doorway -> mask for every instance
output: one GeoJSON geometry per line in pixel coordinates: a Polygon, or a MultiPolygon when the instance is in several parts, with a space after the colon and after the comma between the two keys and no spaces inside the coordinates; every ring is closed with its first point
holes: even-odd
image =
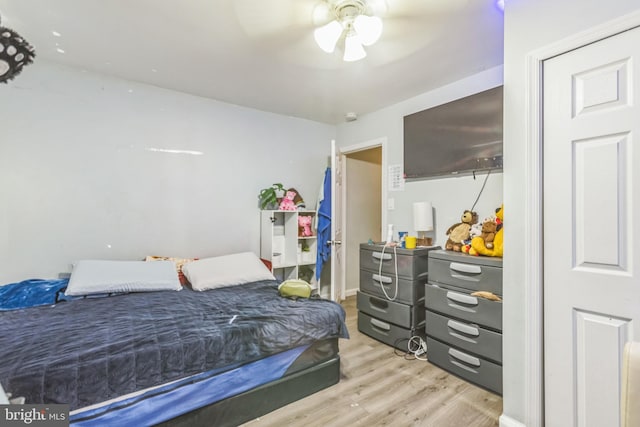
{"type": "Polygon", "coordinates": [[[348,296],[355,295],[359,287],[359,245],[366,242],[370,239],[374,241],[381,241],[384,220],[383,215],[383,173],[384,141],[377,140],[355,146],[345,147],[340,151],[343,157],[343,190],[342,199],[344,263],[345,273],[345,287],[343,295],[348,296]]]}

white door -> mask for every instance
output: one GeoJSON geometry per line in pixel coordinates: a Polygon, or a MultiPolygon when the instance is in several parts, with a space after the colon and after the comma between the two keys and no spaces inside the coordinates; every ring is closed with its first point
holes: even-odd
{"type": "Polygon", "coordinates": [[[636,28],[548,60],[544,64],[544,132],[543,136],[544,198],[544,347],[545,423],[546,427],[587,426],[599,427],[620,425],[619,409],[622,351],[626,340],[640,340],[640,242],[634,217],[640,210],[640,29],[636,28]]]}
{"type": "Polygon", "coordinates": [[[342,155],[336,148],[335,140],[331,140],[331,181],[332,185],[331,192],[331,241],[326,243],[331,244],[331,299],[338,302],[344,299],[343,295],[345,275],[344,256],[344,251],[342,243],[342,221],[343,217],[342,206],[343,182],[342,155]]]}

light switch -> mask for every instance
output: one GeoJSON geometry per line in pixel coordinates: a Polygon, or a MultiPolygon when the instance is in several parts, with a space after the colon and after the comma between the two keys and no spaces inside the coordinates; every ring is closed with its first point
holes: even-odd
{"type": "Polygon", "coordinates": [[[393,198],[389,198],[387,204],[387,209],[390,210],[394,210],[395,208],[395,199],[393,198]]]}

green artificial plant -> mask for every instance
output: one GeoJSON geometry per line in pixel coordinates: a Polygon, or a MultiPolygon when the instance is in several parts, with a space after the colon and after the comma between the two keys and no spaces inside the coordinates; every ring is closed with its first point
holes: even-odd
{"type": "Polygon", "coordinates": [[[261,209],[266,209],[270,207],[276,208],[278,203],[278,194],[284,195],[285,190],[284,186],[280,183],[273,183],[272,186],[261,190],[259,194],[260,203],[261,209]]]}

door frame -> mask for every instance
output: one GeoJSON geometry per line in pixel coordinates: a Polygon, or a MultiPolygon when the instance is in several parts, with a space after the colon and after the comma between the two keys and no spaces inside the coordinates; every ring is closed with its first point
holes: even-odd
{"type": "Polygon", "coordinates": [[[543,61],[628,30],[640,26],[640,10],[593,27],[531,52],[526,57],[526,108],[525,115],[526,139],[525,143],[526,151],[525,180],[527,184],[524,200],[525,206],[523,243],[524,257],[523,285],[525,290],[525,314],[524,319],[525,347],[524,351],[526,372],[525,377],[525,415],[524,424],[528,426],[543,426],[544,422],[543,309],[543,241],[542,237],[543,217],[543,188],[542,184],[543,172],[542,154],[543,146],[543,61]]]}
{"type": "MultiPolygon", "coordinates": [[[[387,190],[385,183],[387,179],[386,170],[386,151],[387,137],[381,137],[376,139],[357,144],[351,145],[340,149],[343,182],[342,191],[341,209],[343,231],[343,241],[346,247],[348,240],[349,231],[346,225],[348,213],[346,209],[347,196],[349,189],[347,170],[348,166],[347,157],[352,154],[359,152],[377,148],[381,149],[381,161],[380,165],[381,171],[381,182],[380,207],[381,211],[380,236],[384,236],[383,230],[386,230],[386,198],[387,190]]],[[[346,278],[342,283],[344,284],[343,295],[348,296],[346,292],[346,278]]],[[[347,252],[345,249],[345,260],[347,252]]],[[[343,273],[346,275],[346,269],[343,273]]]]}
{"type": "MultiPolygon", "coordinates": [[[[349,231],[346,225],[346,200],[347,196],[346,173],[347,162],[346,159],[347,155],[360,151],[380,147],[382,159],[381,168],[381,186],[382,190],[381,199],[381,226],[380,235],[384,237],[387,224],[387,187],[385,184],[387,181],[387,147],[388,141],[387,137],[381,137],[355,144],[342,147],[336,147],[341,159],[343,183],[341,200],[340,202],[341,208],[339,214],[341,216],[342,232],[342,240],[347,243],[349,231]]],[[[345,287],[346,273],[344,270],[339,273],[342,275],[342,286],[345,287]]],[[[342,295],[345,295],[346,289],[342,289],[342,295]]]]}
{"type": "MultiPolygon", "coordinates": [[[[381,237],[386,235],[385,231],[387,227],[387,195],[388,191],[386,183],[388,178],[387,167],[387,137],[380,137],[378,138],[351,145],[343,147],[339,147],[338,149],[343,161],[341,166],[346,169],[346,155],[361,151],[381,147],[382,163],[381,186],[382,190],[381,199],[381,237]]],[[[342,197],[342,209],[341,213],[343,220],[346,218],[345,205],[346,207],[346,185],[342,197]]],[[[344,237],[346,235],[347,230],[343,229],[344,237]]],[[[346,173],[342,176],[346,177],[346,173]]],[[[347,171],[343,170],[344,174],[347,171]]]]}

